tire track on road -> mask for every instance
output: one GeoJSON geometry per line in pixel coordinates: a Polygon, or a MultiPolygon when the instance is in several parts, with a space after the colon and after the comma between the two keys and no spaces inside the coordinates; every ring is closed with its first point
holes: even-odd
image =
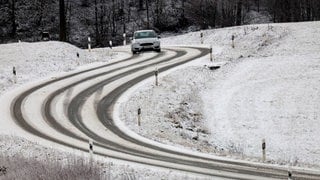
{"type": "MultiPolygon", "coordinates": [[[[153,71],[152,71],[124,84],[124,85],[114,90],[101,101],[98,106],[97,112],[100,120],[105,127],[122,138],[130,142],[159,151],[186,157],[190,157],[203,160],[210,161],[214,161],[211,159],[209,159],[178,152],[154,146],[137,140],[127,136],[113,124],[112,115],[112,109],[113,105],[120,95],[129,88],[135,84],[153,75],[153,71]]],[[[73,124],[81,129],[85,130],[87,135],[93,139],[97,140],[101,143],[108,143],[104,138],[100,137],[93,132],[90,131],[82,122],[81,116],[80,114],[81,108],[88,97],[104,86],[133,72],[143,69],[147,67],[142,67],[133,71],[124,73],[113,78],[108,79],[104,82],[95,85],[85,90],[76,97],[73,100],[70,104],[69,113],[69,119],[80,124],[73,124]]],[[[164,160],[170,162],[187,165],[219,170],[224,171],[234,172],[235,169],[224,167],[220,167],[216,165],[209,163],[200,163],[196,161],[185,160],[178,158],[167,157],[153,154],[149,154],[145,152],[138,151],[134,149],[130,149],[124,146],[123,146],[121,150],[126,150],[130,153],[135,152],[141,156],[145,156],[148,154],[150,158],[160,160],[164,160]]],[[[251,168],[251,170],[246,170],[242,169],[242,173],[259,175],[263,175],[267,177],[274,177],[278,178],[281,177],[280,174],[286,175],[287,171],[278,171],[279,175],[277,175],[268,173],[263,171],[257,172],[257,168],[247,164],[230,162],[228,161],[217,161],[216,162],[230,165],[234,164],[251,168]]],[[[192,60],[193,58],[185,61],[181,62],[161,68],[160,71],[164,71],[172,68],[192,60]]],[[[201,54],[195,57],[194,59],[201,57],[209,53],[207,49],[200,49],[201,54]]]]}
{"type": "MultiPolygon", "coordinates": [[[[65,146],[84,151],[88,150],[77,146],[63,141],[46,134],[40,131],[33,127],[24,119],[22,111],[23,102],[29,95],[38,90],[53,83],[75,76],[83,73],[95,70],[123,62],[128,60],[137,59],[137,56],[133,58],[128,58],[124,60],[118,62],[112,63],[99,67],[83,71],[68,75],[64,77],[55,79],[44,83],[30,89],[21,94],[12,102],[12,115],[16,121],[18,125],[27,131],[35,135],[40,137],[60,144],[65,146]]],[[[47,119],[50,125],[58,129],[65,134],[80,140],[87,142],[87,139],[80,138],[71,132],[70,132],[65,128],[59,125],[59,123],[47,119]]],[[[53,94],[58,94],[73,86],[82,82],[93,78],[98,76],[94,76],[72,84],[72,85],[59,90],[53,94]]],[[[164,60],[160,62],[165,62],[182,56],[187,53],[183,51],[179,51],[179,54],[173,58],[169,58],[164,60]]],[[[115,150],[113,146],[107,146],[104,144],[98,144],[99,146],[117,151],[118,150],[124,146],[119,147],[115,150]]],[[[45,105],[45,109],[49,110],[51,99],[50,97],[48,102],[48,100],[44,101],[49,105],[45,105]]],[[[128,159],[115,156],[112,158],[122,159],[127,161],[128,159]]],[[[164,54],[162,52],[153,58],[161,57],[164,54]]],[[[48,115],[52,117],[49,112],[48,110],[45,114],[46,117],[48,115]]],[[[140,154],[136,154],[128,151],[124,153],[130,153],[134,155],[142,155],[140,154]]],[[[110,156],[102,153],[98,153],[99,155],[106,156],[110,157],[110,156]]],[[[130,161],[138,163],[142,163],[139,161],[129,160],[130,161]]],[[[149,165],[156,165],[153,163],[143,163],[149,165]]],[[[152,66],[158,63],[154,63],[146,66],[152,66]]],[[[165,168],[168,166],[157,165],[165,168]]],[[[188,171],[191,172],[198,173],[200,172],[194,171],[188,171]]],[[[102,73],[98,75],[106,74],[107,73],[102,73]]],[[[112,145],[117,146],[114,142],[112,145]]],[[[110,144],[109,140],[106,144],[110,144]]],[[[151,60],[152,58],[145,60],[151,60]]],[[[140,64],[139,62],[134,64],[140,64]]],[[[212,175],[211,173],[206,175],[212,175]]],[[[180,168],[176,170],[181,170],[180,168]]],[[[150,156],[147,157],[150,158],[150,156]]],[[[56,96],[51,96],[54,97],[56,96]]]]}

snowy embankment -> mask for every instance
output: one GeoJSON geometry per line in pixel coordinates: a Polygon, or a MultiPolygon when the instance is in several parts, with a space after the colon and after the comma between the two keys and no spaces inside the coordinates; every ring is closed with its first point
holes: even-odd
{"type": "MultiPolygon", "coordinates": [[[[320,125],[318,121],[320,117],[320,91],[319,87],[320,75],[320,22],[309,22],[305,23],[254,25],[203,31],[204,37],[204,43],[213,47],[213,53],[214,63],[209,62],[209,59],[200,59],[170,72],[161,74],[160,86],[154,87],[153,79],[140,83],[137,88],[126,95],[129,101],[120,105],[120,118],[135,132],[148,138],[174,146],[178,146],[223,156],[254,161],[261,161],[261,149],[262,139],[266,140],[267,161],[271,163],[308,167],[320,167],[320,155],[320,125]],[[137,110],[140,106],[142,113],[142,127],[137,126],[137,110]],[[220,69],[213,71],[205,67],[216,63],[225,64],[220,69]],[[233,49],[231,38],[233,34],[235,38],[233,49]]],[[[185,45],[200,44],[200,33],[196,32],[183,35],[162,39],[162,43],[168,45],[185,45]]]]}
{"type": "Polygon", "coordinates": [[[0,47],[0,95],[12,88],[27,82],[39,80],[39,78],[44,78],[53,77],[62,73],[68,72],[83,68],[80,66],[88,65],[95,66],[123,56],[129,56],[122,53],[113,53],[108,49],[95,49],[90,52],[78,48],[70,44],[52,41],[47,42],[29,43],[21,42],[23,43],[1,44],[0,47]],[[13,66],[16,69],[17,83],[14,83],[13,72],[13,66]]]}

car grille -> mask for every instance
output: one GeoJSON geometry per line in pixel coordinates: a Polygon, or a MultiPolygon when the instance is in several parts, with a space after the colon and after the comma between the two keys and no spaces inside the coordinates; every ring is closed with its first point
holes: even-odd
{"type": "Polygon", "coordinates": [[[154,44],[152,43],[142,43],[141,46],[152,46],[154,44]]]}

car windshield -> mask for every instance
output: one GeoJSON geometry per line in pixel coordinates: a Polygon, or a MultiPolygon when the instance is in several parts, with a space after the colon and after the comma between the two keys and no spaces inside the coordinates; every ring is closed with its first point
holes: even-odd
{"type": "Polygon", "coordinates": [[[156,33],[153,31],[145,31],[143,32],[137,32],[134,34],[134,38],[136,39],[149,38],[156,38],[156,33]]]}

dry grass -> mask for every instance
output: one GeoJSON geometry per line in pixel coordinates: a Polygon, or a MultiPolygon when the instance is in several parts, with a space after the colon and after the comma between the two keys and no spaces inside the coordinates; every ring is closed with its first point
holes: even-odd
{"type": "Polygon", "coordinates": [[[6,167],[6,172],[0,177],[6,179],[103,179],[101,168],[96,165],[96,164],[90,167],[88,162],[86,162],[82,159],[74,159],[66,164],[62,164],[59,160],[54,160],[49,163],[47,163],[38,160],[33,157],[29,158],[20,157],[18,155],[13,158],[8,159],[2,156],[0,158],[0,162],[4,162],[5,165],[2,167],[6,167]]]}
{"type": "Polygon", "coordinates": [[[20,179],[24,180],[35,179],[66,179],[70,180],[93,179],[129,179],[136,179],[134,175],[118,171],[115,173],[112,172],[114,164],[109,162],[104,162],[96,160],[92,160],[83,154],[83,156],[81,156],[65,152],[61,152],[51,148],[43,147],[37,144],[24,139],[10,136],[0,136],[0,179],[20,179]]]}
{"type": "Polygon", "coordinates": [[[35,180],[40,179],[51,180],[97,180],[101,179],[106,180],[141,180],[150,179],[148,180],[161,179],[165,180],[174,179],[176,180],[209,179],[208,177],[199,177],[181,172],[177,172],[166,169],[158,169],[137,165],[130,165],[105,158],[100,157],[100,159],[94,158],[91,162],[86,153],[73,153],[63,152],[55,149],[42,146],[38,144],[19,137],[0,135],[0,180],[35,180]]]}
{"type": "MultiPolygon", "coordinates": [[[[44,148],[45,153],[39,153],[37,148],[34,152],[30,151],[28,156],[24,156],[27,154],[24,150],[18,149],[12,149],[16,147],[5,147],[3,142],[1,142],[0,163],[1,170],[0,171],[0,179],[104,179],[103,171],[103,167],[99,166],[99,162],[95,161],[91,163],[85,158],[84,158],[66,153],[62,154],[54,153],[52,149],[44,148]]],[[[20,144],[20,148],[24,146],[20,144]]]]}

